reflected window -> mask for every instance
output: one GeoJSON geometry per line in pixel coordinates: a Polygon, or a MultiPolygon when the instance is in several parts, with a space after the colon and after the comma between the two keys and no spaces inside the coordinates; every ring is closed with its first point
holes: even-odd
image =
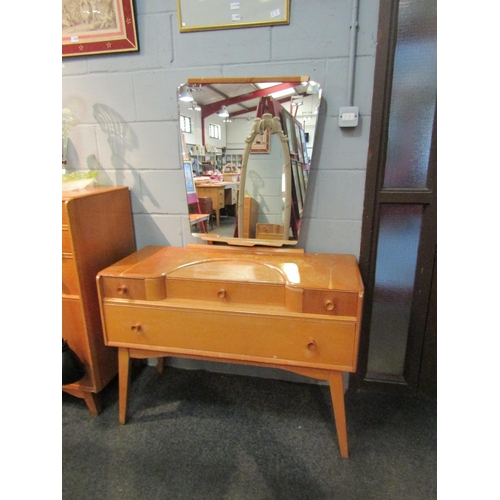
{"type": "Polygon", "coordinates": [[[181,131],[188,134],[192,133],[192,127],[191,118],[187,116],[181,115],[180,116],[180,125],[181,131]]]}
{"type": "Polygon", "coordinates": [[[209,138],[217,139],[220,140],[221,138],[221,128],[219,125],[213,124],[209,124],[209,138]]]}

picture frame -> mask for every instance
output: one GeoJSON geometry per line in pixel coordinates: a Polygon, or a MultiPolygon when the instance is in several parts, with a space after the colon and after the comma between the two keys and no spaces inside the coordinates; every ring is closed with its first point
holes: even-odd
{"type": "Polygon", "coordinates": [[[179,32],[187,32],[252,27],[286,24],[290,23],[290,0],[271,0],[264,2],[257,0],[244,0],[235,2],[226,0],[214,0],[203,2],[196,0],[177,0],[179,32]]]}
{"type": "Polygon", "coordinates": [[[183,166],[186,189],[188,201],[188,204],[195,203],[198,201],[197,193],[195,184],[194,179],[192,167],[192,161],[183,161],[183,166]]]}
{"type": "Polygon", "coordinates": [[[139,50],[133,4],[133,0],[113,0],[101,3],[108,8],[97,11],[91,8],[91,2],[87,0],[62,0],[62,56],[66,57],[127,52],[139,50]]]}
{"type": "Polygon", "coordinates": [[[270,133],[269,129],[265,129],[265,130],[262,136],[262,140],[259,140],[259,136],[257,135],[254,141],[251,146],[250,153],[270,153],[270,133]]]}
{"type": "Polygon", "coordinates": [[[304,163],[309,164],[309,157],[307,149],[307,139],[306,132],[301,127],[300,132],[301,139],[303,151],[304,160],[303,158],[304,163]]]}
{"type": "Polygon", "coordinates": [[[298,158],[300,162],[304,162],[303,147],[301,137],[301,128],[296,122],[295,125],[295,135],[296,139],[297,147],[298,158]]]}
{"type": "Polygon", "coordinates": [[[286,135],[288,139],[289,149],[290,155],[297,155],[297,145],[295,129],[295,124],[293,118],[290,113],[283,109],[282,114],[282,124],[286,135]]]}
{"type": "Polygon", "coordinates": [[[291,163],[293,178],[293,183],[295,195],[295,199],[297,203],[298,213],[301,214],[303,210],[303,195],[301,187],[300,178],[301,172],[298,170],[302,167],[295,161],[292,161],[291,163]]]}

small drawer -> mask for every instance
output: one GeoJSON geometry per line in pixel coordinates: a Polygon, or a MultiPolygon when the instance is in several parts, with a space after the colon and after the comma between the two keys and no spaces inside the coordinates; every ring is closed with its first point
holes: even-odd
{"type": "Polygon", "coordinates": [[[75,260],[71,254],[63,254],[62,259],[62,293],[68,295],[79,295],[78,277],[77,272],[75,260]]]}
{"type": "Polygon", "coordinates": [[[357,317],[357,312],[358,296],[356,292],[342,292],[323,290],[319,290],[305,289],[303,295],[303,313],[322,314],[340,316],[348,316],[357,317]]]}
{"type": "Polygon", "coordinates": [[[64,225],[68,225],[69,219],[68,217],[67,206],[66,202],[63,201],[62,204],[62,224],[64,225]]]}
{"type": "Polygon", "coordinates": [[[219,189],[218,192],[219,208],[224,208],[225,204],[225,198],[224,189],[222,188],[223,189],[219,189]]]}
{"type": "Polygon", "coordinates": [[[259,283],[246,283],[222,281],[200,280],[190,280],[171,278],[167,278],[166,284],[167,292],[167,298],[177,298],[216,301],[220,303],[227,303],[265,304],[269,305],[284,306],[285,302],[284,293],[284,287],[280,285],[263,285],[259,283]]]}
{"type": "Polygon", "coordinates": [[[68,227],[67,226],[62,228],[62,252],[71,253],[73,252],[73,250],[70,232],[68,227]]]}
{"type": "Polygon", "coordinates": [[[225,205],[233,205],[237,203],[237,189],[234,187],[225,190],[225,205]]]}
{"type": "Polygon", "coordinates": [[[165,279],[162,277],[151,279],[140,279],[113,277],[101,277],[98,279],[102,280],[102,289],[105,298],[116,298],[136,300],[161,300],[166,297],[165,286],[165,279]]]}

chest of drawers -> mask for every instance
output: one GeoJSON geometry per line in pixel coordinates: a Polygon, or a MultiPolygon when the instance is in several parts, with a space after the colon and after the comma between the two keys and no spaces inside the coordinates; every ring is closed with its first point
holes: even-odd
{"type": "Polygon", "coordinates": [[[123,187],[93,187],[87,189],[62,193],[62,335],[85,366],[85,375],[80,381],[62,387],[63,391],[84,399],[91,413],[96,415],[101,411],[97,395],[117,373],[117,350],[104,345],[96,284],[96,276],[98,271],[134,252],[136,248],[131,209],[129,188],[123,187]]]}
{"type": "Polygon", "coordinates": [[[342,372],[354,372],[356,367],[363,295],[363,286],[355,256],[304,253],[300,250],[224,247],[213,245],[191,245],[186,248],[172,247],[146,247],[100,272],[97,278],[105,344],[119,348],[119,421],[125,424],[129,376],[130,359],[172,356],[279,368],[315,378],[329,380],[341,455],[347,458],[347,449],[342,372]]]}

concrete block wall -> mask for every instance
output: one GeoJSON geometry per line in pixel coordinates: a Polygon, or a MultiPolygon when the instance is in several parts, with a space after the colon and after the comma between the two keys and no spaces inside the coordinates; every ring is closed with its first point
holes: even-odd
{"type": "Polygon", "coordinates": [[[222,30],[181,34],[178,29],[176,0],[136,0],[135,5],[140,52],[132,53],[63,58],[62,107],[71,109],[81,122],[71,130],[68,151],[68,168],[74,170],[94,168],[99,170],[98,183],[105,185],[127,185],[131,190],[135,228],[138,248],[148,245],[184,245],[195,241],[190,233],[183,175],[180,158],[178,113],[176,90],[188,77],[308,75],[322,85],[323,95],[303,224],[298,246],[310,252],[359,253],[378,19],[378,0],[360,0],[355,71],[354,104],[360,108],[360,123],[354,130],[338,128],[338,107],[346,106],[352,0],[291,0],[290,25],[222,30]]]}

